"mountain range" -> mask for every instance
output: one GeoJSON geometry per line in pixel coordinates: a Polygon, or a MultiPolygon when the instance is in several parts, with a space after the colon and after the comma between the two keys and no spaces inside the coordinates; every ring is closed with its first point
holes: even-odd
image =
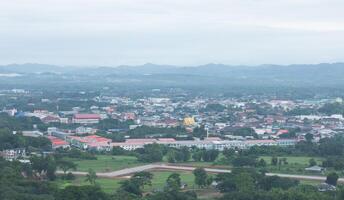
{"type": "MultiPolygon", "coordinates": [[[[239,66],[219,64],[209,64],[197,66],[183,66],[147,64],[136,66],[124,66],[110,67],[106,66],[86,67],[80,67],[60,66],[40,64],[15,64],[0,66],[0,74],[13,73],[20,74],[21,78],[34,77],[48,82],[53,77],[58,79],[62,77],[66,80],[73,78],[76,81],[88,80],[97,78],[98,82],[121,83],[125,83],[155,85],[178,86],[185,84],[192,85],[217,85],[224,86],[228,85],[233,86],[253,86],[281,86],[304,87],[340,87],[344,86],[344,63],[299,64],[289,65],[279,65],[239,66]]],[[[1,77],[3,80],[9,77],[1,77]]]]}

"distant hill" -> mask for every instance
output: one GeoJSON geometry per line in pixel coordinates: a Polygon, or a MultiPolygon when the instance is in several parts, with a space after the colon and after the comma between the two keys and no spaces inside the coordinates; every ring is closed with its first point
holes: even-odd
{"type": "Polygon", "coordinates": [[[34,76],[37,81],[41,80],[48,81],[59,80],[89,83],[91,79],[98,82],[104,82],[116,84],[122,84],[127,83],[152,86],[157,85],[174,86],[193,85],[244,86],[276,86],[299,87],[344,87],[344,63],[326,63],[311,65],[312,64],[278,65],[240,66],[233,66],[221,64],[209,64],[198,66],[183,66],[159,65],[148,63],[148,64],[137,66],[126,66],[110,67],[106,66],[98,67],[63,67],[53,65],[35,64],[24,64],[20,65],[16,64],[3,66],[0,66],[0,73],[16,73],[23,74],[24,78],[30,76],[34,76]]]}
{"type": "Polygon", "coordinates": [[[37,64],[27,63],[25,64],[13,64],[0,66],[0,72],[3,73],[41,73],[48,72],[52,73],[63,72],[64,70],[64,68],[57,66],[53,65],[41,64],[37,64]]]}

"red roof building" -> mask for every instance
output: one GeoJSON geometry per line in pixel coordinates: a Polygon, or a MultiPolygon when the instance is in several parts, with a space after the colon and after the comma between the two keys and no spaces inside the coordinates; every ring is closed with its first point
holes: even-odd
{"type": "Polygon", "coordinates": [[[100,151],[105,150],[107,151],[110,150],[110,145],[112,141],[111,139],[106,138],[96,135],[92,135],[84,137],[73,136],[69,136],[67,137],[67,141],[69,141],[71,145],[77,147],[81,149],[95,149],[100,151]]]}
{"type": "Polygon", "coordinates": [[[76,119],[98,119],[98,120],[100,119],[100,115],[98,114],[75,114],[74,117],[76,119]]]}
{"type": "Polygon", "coordinates": [[[53,150],[54,149],[59,148],[68,148],[70,147],[69,143],[68,143],[65,141],[56,137],[52,136],[47,136],[47,138],[51,141],[52,145],[53,150]]]}

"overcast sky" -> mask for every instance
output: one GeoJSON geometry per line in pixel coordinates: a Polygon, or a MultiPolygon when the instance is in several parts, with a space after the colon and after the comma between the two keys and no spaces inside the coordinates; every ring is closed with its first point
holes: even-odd
{"type": "Polygon", "coordinates": [[[40,63],[66,65],[137,65],[147,63],[182,65],[194,65],[211,63],[259,65],[269,63],[280,64],[303,63],[337,62],[344,61],[344,0],[167,0],[14,0],[0,0],[0,64],[19,63],[40,63]]]}

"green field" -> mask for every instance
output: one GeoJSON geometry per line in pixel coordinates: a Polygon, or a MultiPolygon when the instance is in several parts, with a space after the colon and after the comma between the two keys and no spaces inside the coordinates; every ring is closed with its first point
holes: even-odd
{"type": "Polygon", "coordinates": [[[138,161],[136,157],[130,156],[117,156],[101,155],[97,155],[97,160],[90,160],[70,159],[70,160],[77,164],[77,171],[89,171],[87,170],[92,169],[98,172],[105,172],[118,170],[130,167],[133,167],[145,164],[143,163],[138,161]]]}
{"type": "Polygon", "coordinates": [[[271,165],[271,156],[262,156],[258,158],[261,159],[261,158],[265,160],[267,164],[267,168],[269,172],[287,173],[300,174],[310,174],[310,173],[305,171],[305,167],[306,169],[309,165],[309,160],[313,158],[317,163],[317,165],[321,165],[323,160],[322,158],[314,157],[308,157],[302,156],[298,157],[294,156],[288,156],[278,157],[278,159],[282,158],[286,158],[288,163],[289,164],[283,164],[280,166],[275,166],[271,165]]]}
{"type": "MultiPolygon", "coordinates": [[[[165,182],[168,177],[172,172],[166,172],[161,171],[157,172],[152,172],[153,174],[152,186],[146,186],[144,190],[145,190],[146,192],[154,190],[153,189],[157,190],[161,190],[165,187],[165,182]]],[[[125,179],[119,179],[101,178],[96,179],[96,183],[100,185],[103,190],[108,193],[112,193],[117,189],[120,187],[120,182],[124,180],[125,179]]],[[[64,188],[70,185],[75,185],[80,186],[90,184],[87,182],[85,182],[85,177],[76,177],[76,179],[72,181],[66,181],[59,179],[58,178],[55,182],[60,188],[64,188]]],[[[193,189],[194,187],[194,175],[190,172],[176,172],[181,175],[182,183],[186,183],[187,184],[189,189],[193,189]]]]}
{"type": "MultiPolygon", "coordinates": [[[[121,156],[101,155],[97,155],[97,160],[91,160],[71,159],[67,159],[73,161],[76,165],[77,163],[77,167],[76,171],[89,171],[87,170],[92,169],[98,172],[106,172],[118,170],[147,164],[142,162],[138,161],[136,157],[132,156],[121,156]]],[[[169,164],[180,165],[190,166],[201,167],[210,167],[229,168],[229,166],[220,165],[222,166],[220,166],[211,162],[202,162],[188,161],[190,162],[178,163],[171,163],[169,164]]],[[[164,157],[163,163],[164,162],[168,163],[167,162],[164,157]]]]}
{"type": "MultiPolygon", "coordinates": [[[[169,175],[170,175],[174,172],[168,172],[162,171],[160,172],[152,172],[154,176],[152,182],[152,186],[148,186],[145,190],[149,191],[153,189],[163,189],[165,185],[165,183],[169,175]]],[[[182,183],[188,184],[188,188],[193,188],[194,186],[194,175],[190,172],[175,172],[181,175],[180,176],[182,181],[182,183]]]]}
{"type": "MultiPolygon", "coordinates": [[[[285,156],[281,157],[277,157],[280,159],[281,158],[287,158],[288,163],[290,164],[294,164],[307,165],[308,167],[309,161],[309,160],[313,158],[317,163],[318,165],[322,165],[321,164],[323,160],[322,158],[312,157],[308,157],[302,156],[298,157],[294,156],[285,156]]],[[[259,158],[263,158],[269,165],[271,162],[271,156],[262,156],[259,158]]]]}
{"type": "MultiPolygon", "coordinates": [[[[105,192],[110,193],[112,193],[121,185],[119,184],[121,180],[119,179],[114,179],[98,178],[96,181],[105,192]]],[[[64,188],[70,185],[81,186],[90,184],[87,182],[85,182],[85,177],[76,177],[76,179],[71,181],[68,181],[59,179],[54,182],[60,187],[58,188],[64,188]]]]}
{"type": "Polygon", "coordinates": [[[188,160],[190,161],[184,162],[172,163],[168,163],[168,161],[167,156],[164,156],[163,161],[164,162],[173,165],[191,166],[196,167],[205,167],[203,168],[209,167],[224,168],[228,169],[231,167],[227,164],[222,164],[224,163],[223,161],[224,157],[222,153],[220,153],[217,159],[213,162],[198,161],[194,161],[193,159],[188,160]]]}

